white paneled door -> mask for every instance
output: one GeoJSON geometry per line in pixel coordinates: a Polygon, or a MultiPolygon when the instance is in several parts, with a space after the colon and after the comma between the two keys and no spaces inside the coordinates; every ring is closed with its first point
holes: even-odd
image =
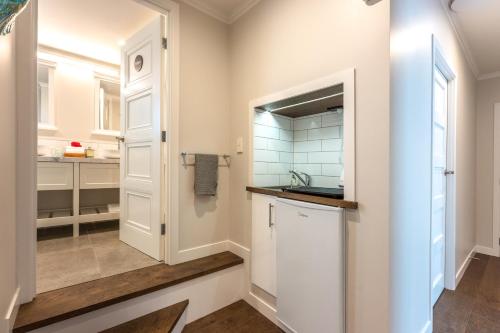
{"type": "Polygon", "coordinates": [[[127,40],[122,50],[121,87],[121,131],[122,135],[120,173],[120,240],[158,260],[163,260],[163,253],[161,229],[162,220],[161,207],[161,141],[162,81],[164,58],[162,40],[165,35],[166,17],[160,16],[127,40]]]}
{"type": "Polygon", "coordinates": [[[431,221],[431,296],[432,304],[434,304],[444,290],[445,272],[445,238],[447,187],[446,181],[447,153],[447,147],[448,105],[448,82],[440,70],[436,68],[434,75],[434,107],[432,125],[433,136],[432,137],[432,201],[431,208],[432,210],[431,221]]]}

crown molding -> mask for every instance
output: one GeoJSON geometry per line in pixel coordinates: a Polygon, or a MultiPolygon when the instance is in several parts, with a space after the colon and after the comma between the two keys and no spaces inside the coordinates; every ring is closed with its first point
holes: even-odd
{"type": "Polygon", "coordinates": [[[441,0],[440,2],[456,36],[461,47],[467,62],[476,79],[479,79],[479,72],[477,64],[474,59],[470,47],[460,26],[458,21],[455,16],[450,10],[449,5],[449,0],[441,0]]]}
{"type": "Polygon", "coordinates": [[[495,71],[497,72],[486,73],[488,74],[483,74],[478,77],[478,80],[486,80],[491,79],[500,78],[500,71],[495,71]]]}
{"type": "Polygon", "coordinates": [[[262,0],[250,0],[245,2],[241,5],[235,8],[229,15],[219,10],[208,4],[203,0],[181,0],[186,4],[226,24],[232,24],[262,0]]]}
{"type": "Polygon", "coordinates": [[[234,23],[236,21],[245,14],[252,8],[260,2],[262,0],[250,0],[252,1],[248,1],[237,7],[233,10],[230,20],[230,24],[234,23]]]}

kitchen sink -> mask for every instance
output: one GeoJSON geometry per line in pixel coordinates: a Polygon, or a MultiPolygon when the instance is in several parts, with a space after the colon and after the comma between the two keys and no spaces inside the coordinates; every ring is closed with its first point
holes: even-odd
{"type": "Polygon", "coordinates": [[[280,189],[284,192],[304,194],[326,197],[338,199],[344,199],[344,192],[343,188],[336,188],[316,187],[296,186],[292,187],[288,186],[280,186],[278,187],[268,187],[274,189],[280,189]]]}

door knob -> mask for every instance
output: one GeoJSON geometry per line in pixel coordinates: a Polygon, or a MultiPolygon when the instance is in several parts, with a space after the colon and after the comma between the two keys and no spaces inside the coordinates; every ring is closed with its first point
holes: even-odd
{"type": "Polygon", "coordinates": [[[124,142],[125,141],[125,137],[123,136],[116,136],[115,138],[120,142],[124,142]]]}
{"type": "Polygon", "coordinates": [[[456,173],[452,170],[447,170],[447,168],[444,172],[445,177],[446,176],[449,175],[453,175],[456,173]]]}

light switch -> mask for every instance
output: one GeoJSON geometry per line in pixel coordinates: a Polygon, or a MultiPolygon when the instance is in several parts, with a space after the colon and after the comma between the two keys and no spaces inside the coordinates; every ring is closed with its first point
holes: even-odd
{"type": "Polygon", "coordinates": [[[243,139],[244,138],[240,137],[237,139],[236,146],[236,152],[239,153],[243,153],[243,139]]]}

